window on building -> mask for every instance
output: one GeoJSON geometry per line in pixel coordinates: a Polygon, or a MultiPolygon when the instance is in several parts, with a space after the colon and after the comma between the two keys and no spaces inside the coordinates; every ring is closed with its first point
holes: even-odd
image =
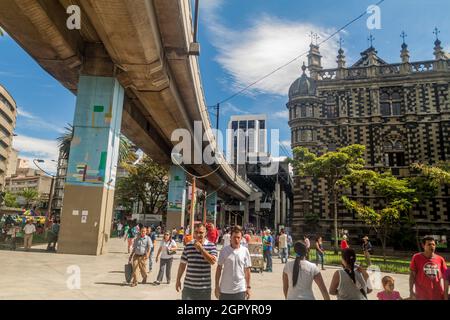
{"type": "Polygon", "coordinates": [[[300,141],[305,142],[309,142],[313,141],[313,135],[312,130],[308,129],[303,129],[301,130],[300,131],[300,141]]]}
{"type": "Polygon", "coordinates": [[[405,155],[405,153],[403,145],[400,141],[396,140],[398,141],[386,141],[383,146],[384,146],[385,164],[389,167],[399,167],[406,166],[405,155]]]}
{"type": "Polygon", "coordinates": [[[249,120],[248,123],[248,129],[254,129],[255,127],[255,120],[249,120]]]}
{"type": "Polygon", "coordinates": [[[247,127],[247,121],[239,121],[239,129],[243,129],[245,131],[247,127]]]}
{"type": "Polygon", "coordinates": [[[232,124],[232,128],[234,131],[237,130],[238,126],[238,122],[237,121],[233,121],[232,124]]]}
{"type": "Polygon", "coordinates": [[[260,120],[259,123],[259,128],[261,129],[265,129],[265,120],[260,120]]]}
{"type": "Polygon", "coordinates": [[[388,89],[382,89],[380,96],[380,111],[382,116],[396,116],[401,115],[401,108],[402,102],[401,89],[394,89],[390,88],[388,89]]]}

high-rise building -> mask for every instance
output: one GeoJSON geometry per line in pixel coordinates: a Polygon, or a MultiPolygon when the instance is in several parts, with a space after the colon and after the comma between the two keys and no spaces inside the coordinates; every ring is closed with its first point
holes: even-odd
{"type": "Polygon", "coordinates": [[[15,101],[12,97],[4,87],[0,85],[0,190],[3,190],[5,185],[5,179],[7,174],[8,168],[8,161],[11,152],[15,126],[16,125],[17,109],[15,101]]]}
{"type": "Polygon", "coordinates": [[[267,129],[266,125],[267,121],[267,116],[264,114],[259,114],[257,115],[245,115],[233,116],[231,117],[228,125],[227,140],[227,159],[236,170],[237,174],[243,177],[246,177],[246,164],[253,159],[257,160],[257,158],[267,156],[267,129]]]}
{"type": "MultiPolygon", "coordinates": [[[[407,43],[401,45],[400,63],[389,63],[381,59],[373,46],[361,53],[361,59],[347,68],[343,49],[339,49],[337,59],[337,69],[323,69],[318,45],[311,44],[307,67],[303,64],[302,75],[290,86],[288,107],[293,147],[302,146],[319,155],[352,144],[366,145],[366,168],[380,172],[391,171],[394,176],[407,177],[414,175],[409,166],[416,162],[431,164],[450,160],[450,58],[443,50],[440,39],[435,39],[434,60],[410,62],[407,43]]],[[[318,217],[317,233],[330,237],[332,233],[334,203],[326,196],[330,193],[325,179],[315,179],[311,177],[296,177],[294,191],[294,210],[293,225],[297,236],[308,232],[308,218],[318,217]]],[[[415,204],[411,213],[417,223],[420,234],[446,235],[450,230],[450,191],[448,187],[442,187],[437,197],[415,204]]],[[[347,211],[339,200],[338,205],[339,229],[348,230],[350,235],[357,236],[369,231],[366,225],[357,219],[354,213],[347,211]]],[[[376,208],[382,199],[376,197],[363,186],[353,186],[348,196],[376,208]]]]}

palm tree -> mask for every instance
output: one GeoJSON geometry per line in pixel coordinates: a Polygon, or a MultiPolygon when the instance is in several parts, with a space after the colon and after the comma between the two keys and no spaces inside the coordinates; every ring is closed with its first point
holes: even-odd
{"type": "Polygon", "coordinates": [[[26,208],[29,209],[30,203],[31,205],[34,201],[38,199],[39,195],[38,191],[35,189],[29,188],[25,188],[19,195],[23,197],[25,200],[26,208]]]}
{"type": "MultiPolygon", "coordinates": [[[[120,134],[119,156],[118,160],[119,164],[130,162],[133,162],[137,160],[137,156],[135,152],[136,150],[135,146],[124,136],[120,134]]],[[[61,136],[57,138],[59,145],[59,149],[61,156],[65,159],[69,159],[70,148],[71,142],[73,138],[73,126],[69,123],[65,128],[65,133],[61,136]]]]}

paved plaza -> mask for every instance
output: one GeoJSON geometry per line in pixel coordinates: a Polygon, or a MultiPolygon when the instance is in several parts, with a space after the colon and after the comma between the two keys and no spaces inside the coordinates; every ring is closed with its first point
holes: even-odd
{"type": "MultiPolygon", "coordinates": [[[[21,249],[17,251],[0,250],[0,282],[2,286],[0,293],[0,299],[48,300],[57,299],[69,300],[74,299],[92,300],[97,299],[154,300],[163,299],[168,300],[181,299],[181,293],[175,291],[176,275],[180,259],[181,248],[176,256],[172,269],[172,283],[168,285],[164,283],[159,286],[148,284],[131,287],[125,283],[123,270],[128,258],[126,243],[119,239],[111,239],[109,253],[103,256],[90,256],[66,255],[44,252],[45,246],[34,246],[32,251],[26,253],[21,249]],[[81,274],[81,282],[80,289],[69,289],[67,285],[72,283],[70,277],[77,268],[72,266],[78,266],[81,274]]],[[[282,275],[283,265],[278,257],[273,258],[273,273],[252,273],[252,284],[253,294],[252,299],[271,300],[283,299],[282,284],[282,275]]],[[[408,296],[408,275],[397,275],[392,275],[396,280],[396,288],[404,298],[408,296]]],[[[331,266],[326,266],[326,270],[322,272],[327,287],[329,286],[333,274],[337,267],[331,266]]],[[[154,263],[153,271],[149,274],[148,281],[153,282],[156,278],[159,266],[154,263]]],[[[321,299],[320,291],[314,283],[314,292],[317,299],[321,299]]],[[[376,293],[381,289],[375,289],[373,293],[369,294],[369,299],[376,299],[376,293]]]]}

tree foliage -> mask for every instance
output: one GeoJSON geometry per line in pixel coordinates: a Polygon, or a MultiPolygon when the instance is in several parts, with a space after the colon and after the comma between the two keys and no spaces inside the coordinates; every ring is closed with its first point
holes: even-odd
{"type": "Polygon", "coordinates": [[[141,201],[143,204],[143,214],[155,213],[163,211],[167,203],[168,183],[167,177],[168,173],[166,169],[165,169],[145,155],[140,162],[134,165],[128,165],[126,168],[129,176],[119,178],[116,185],[116,198],[118,203],[124,206],[127,210],[131,210],[135,201],[141,201]]]}
{"type": "Polygon", "coordinates": [[[25,200],[25,205],[28,210],[32,204],[39,198],[39,194],[37,190],[32,188],[26,188],[20,192],[19,195],[23,197],[25,200]]]}
{"type": "Polygon", "coordinates": [[[415,196],[416,189],[410,188],[408,180],[404,179],[399,179],[389,173],[377,174],[379,173],[373,172],[364,176],[368,179],[366,180],[361,178],[362,175],[359,174],[354,177],[350,176],[347,181],[354,181],[365,184],[374,192],[377,197],[383,198],[383,201],[378,202],[379,208],[373,208],[354,200],[352,200],[345,196],[342,197],[344,204],[349,210],[354,210],[359,218],[368,225],[372,226],[375,230],[382,243],[383,256],[385,257],[385,253],[387,238],[391,230],[395,226],[399,226],[400,222],[411,209],[413,205],[418,200],[415,196]]]}
{"type": "Polygon", "coordinates": [[[6,207],[13,208],[17,208],[18,206],[17,201],[17,197],[13,194],[9,192],[5,192],[3,199],[4,200],[4,204],[6,207]]]}
{"type": "Polygon", "coordinates": [[[326,180],[328,187],[331,192],[332,202],[334,202],[334,222],[335,244],[335,251],[338,251],[338,229],[337,224],[338,208],[337,204],[338,200],[338,194],[342,191],[342,187],[348,185],[349,181],[347,177],[352,174],[356,174],[364,170],[365,161],[364,158],[365,146],[356,144],[340,148],[336,151],[331,151],[319,156],[316,155],[304,147],[298,147],[293,150],[294,157],[291,162],[297,175],[302,176],[312,176],[318,178],[322,178],[326,180]]]}

